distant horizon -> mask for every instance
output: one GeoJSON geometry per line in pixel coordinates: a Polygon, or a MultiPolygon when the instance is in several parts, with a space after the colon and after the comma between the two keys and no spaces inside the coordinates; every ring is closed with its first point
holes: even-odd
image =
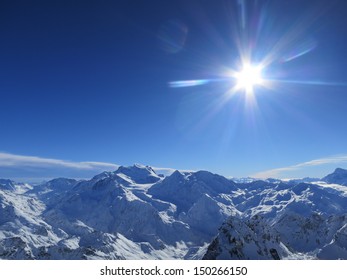
{"type": "Polygon", "coordinates": [[[0,179],[9,179],[16,182],[31,183],[39,183],[58,178],[69,178],[79,180],[88,180],[97,175],[103,172],[112,172],[117,170],[120,166],[129,167],[136,165],[147,166],[151,167],[157,174],[170,175],[176,170],[183,172],[187,172],[206,171],[220,175],[230,179],[235,178],[243,178],[266,179],[270,178],[284,180],[299,179],[307,177],[320,179],[333,172],[337,168],[346,168],[346,164],[347,156],[340,156],[330,157],[323,159],[313,160],[287,167],[282,167],[266,171],[261,171],[256,174],[252,174],[241,176],[226,174],[204,168],[195,170],[191,169],[186,169],[171,167],[159,167],[141,163],[135,163],[128,165],[117,164],[113,163],[95,162],[76,162],[59,159],[51,159],[32,156],[14,155],[0,152],[0,179]],[[317,175],[307,174],[302,170],[299,172],[305,176],[289,177],[284,175],[280,175],[281,173],[296,172],[300,169],[316,167],[322,165],[327,165],[320,171],[324,172],[317,175]],[[50,176],[44,176],[47,172],[53,174],[50,176]],[[265,176],[278,174],[279,176],[265,176]],[[26,174],[26,176],[21,176],[21,174],[26,174]]]}

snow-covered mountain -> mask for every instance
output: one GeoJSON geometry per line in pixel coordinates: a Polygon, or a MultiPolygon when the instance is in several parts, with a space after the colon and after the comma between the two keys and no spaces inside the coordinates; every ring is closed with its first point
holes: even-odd
{"type": "Polygon", "coordinates": [[[30,184],[22,183],[17,183],[7,179],[0,179],[0,190],[4,190],[11,191],[14,193],[24,193],[32,189],[32,186],[28,185],[30,184]]]}
{"type": "Polygon", "coordinates": [[[347,170],[341,168],[337,168],[334,172],[322,178],[322,181],[329,183],[342,185],[347,186],[347,170]]]}
{"type": "MultiPolygon", "coordinates": [[[[339,184],[328,176],[317,182],[296,180],[286,182],[275,179],[261,181],[257,180],[235,181],[206,171],[188,172],[176,171],[167,176],[158,176],[150,166],[135,165],[128,167],[119,167],[115,172],[104,172],[88,180],[77,181],[72,179],[60,178],[35,186],[17,183],[9,180],[0,180],[0,259],[203,259],[295,259],[310,258],[333,259],[347,259],[347,187],[339,184]]],[[[340,179],[343,172],[338,168],[334,173],[340,179]]]]}
{"type": "Polygon", "coordinates": [[[221,227],[217,236],[209,246],[203,258],[204,259],[213,260],[217,259],[222,260],[234,259],[232,260],[253,259],[272,259],[277,260],[285,258],[293,254],[280,240],[280,235],[270,227],[268,223],[259,215],[256,215],[249,219],[244,220],[234,217],[230,217],[221,227]]]}

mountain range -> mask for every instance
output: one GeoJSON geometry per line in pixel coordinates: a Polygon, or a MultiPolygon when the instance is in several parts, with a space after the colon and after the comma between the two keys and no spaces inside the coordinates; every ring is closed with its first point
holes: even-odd
{"type": "Polygon", "coordinates": [[[0,179],[0,259],[347,259],[347,170],[338,168],[332,173],[321,179],[306,178],[299,180],[282,181],[277,179],[259,180],[248,178],[244,180],[229,179],[206,171],[188,172],[176,171],[169,175],[158,174],[149,166],[135,165],[128,167],[120,167],[113,172],[104,172],[88,180],[79,180],[59,178],[37,185],[18,183],[4,179],[0,179]]]}

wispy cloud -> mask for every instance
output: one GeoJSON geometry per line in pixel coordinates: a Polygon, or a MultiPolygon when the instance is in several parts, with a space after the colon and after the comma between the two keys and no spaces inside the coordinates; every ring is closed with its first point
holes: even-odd
{"type": "Polygon", "coordinates": [[[118,165],[112,163],[98,162],[77,162],[65,160],[38,157],[34,156],[30,156],[18,155],[7,153],[0,153],[0,167],[27,167],[50,168],[65,168],[81,170],[99,170],[106,169],[104,170],[114,169],[118,167],[118,165]]]}
{"type": "Polygon", "coordinates": [[[268,178],[273,177],[278,178],[285,172],[295,171],[308,167],[323,165],[330,164],[335,164],[346,163],[347,161],[347,155],[337,155],[339,156],[334,156],[318,159],[313,160],[286,167],[278,168],[260,172],[253,175],[252,176],[252,177],[261,178],[268,178]]]}
{"type": "Polygon", "coordinates": [[[161,167],[152,167],[153,170],[158,174],[164,174],[162,175],[168,176],[175,172],[177,170],[179,170],[181,172],[195,172],[192,170],[185,170],[169,168],[161,167]]]}

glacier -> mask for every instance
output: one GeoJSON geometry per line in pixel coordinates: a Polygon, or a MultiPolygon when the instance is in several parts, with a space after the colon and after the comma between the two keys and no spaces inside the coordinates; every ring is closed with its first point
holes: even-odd
{"type": "Polygon", "coordinates": [[[113,172],[104,172],[95,176],[89,180],[77,180],[65,178],[58,178],[36,185],[14,182],[7,179],[0,179],[0,259],[67,259],[258,259],[347,259],[347,170],[339,168],[322,179],[308,178],[286,181],[277,179],[259,180],[253,178],[239,179],[231,179],[206,171],[175,171],[171,174],[157,174],[153,167],[136,164],[128,167],[121,166],[113,172]]]}

